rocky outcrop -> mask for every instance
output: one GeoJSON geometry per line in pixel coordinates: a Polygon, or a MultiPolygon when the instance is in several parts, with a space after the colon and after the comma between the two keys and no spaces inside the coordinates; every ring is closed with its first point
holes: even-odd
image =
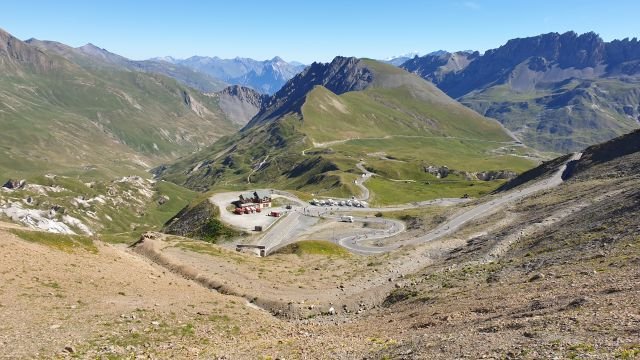
{"type": "Polygon", "coordinates": [[[447,166],[443,166],[439,167],[430,165],[431,166],[426,166],[424,167],[424,171],[434,176],[436,176],[436,178],[445,178],[449,175],[450,171],[448,167],[447,166]]]}
{"type": "Polygon", "coordinates": [[[256,116],[247,124],[247,128],[269,121],[290,112],[300,112],[307,94],[316,86],[322,86],[339,95],[346,92],[363,90],[373,83],[374,74],[361,60],[353,57],[337,57],[330,63],[314,63],[286,83],[284,87],[271,97],[256,116]]]}
{"type": "Polygon", "coordinates": [[[223,224],[219,219],[219,209],[207,200],[205,200],[193,206],[187,206],[166,223],[163,232],[169,234],[193,238],[215,243],[221,240],[235,237],[241,234],[241,233],[223,224]]]}
{"type": "Polygon", "coordinates": [[[402,64],[401,67],[408,71],[416,74],[437,85],[449,74],[458,72],[464,70],[469,64],[480,56],[479,52],[462,51],[453,53],[445,52],[438,52],[426,55],[422,57],[415,57],[402,64]]]}
{"type": "Polygon", "coordinates": [[[269,96],[260,93],[250,88],[237,85],[232,85],[215,94],[219,101],[219,105],[221,109],[230,120],[235,123],[244,126],[256,115],[262,106],[269,98],[269,96]]]}
{"type": "Polygon", "coordinates": [[[514,178],[518,175],[515,172],[506,170],[493,170],[489,171],[484,171],[476,173],[475,176],[478,180],[484,181],[503,180],[509,180],[514,178]]]}
{"type": "Polygon", "coordinates": [[[2,185],[3,188],[10,189],[18,189],[23,188],[26,184],[26,180],[16,180],[10,179],[2,185]]]}

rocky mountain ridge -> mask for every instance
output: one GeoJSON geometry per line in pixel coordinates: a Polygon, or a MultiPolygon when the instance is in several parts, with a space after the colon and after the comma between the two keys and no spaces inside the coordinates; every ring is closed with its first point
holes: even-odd
{"type": "Polygon", "coordinates": [[[338,56],[330,63],[321,63],[315,62],[299,74],[286,83],[284,87],[271,97],[268,102],[264,103],[258,114],[250,121],[247,127],[254,126],[276,118],[290,112],[300,112],[305,99],[305,95],[316,86],[322,86],[337,95],[350,91],[365,90],[373,81],[373,74],[359,59],[352,57],[342,57],[338,56]]]}
{"type": "Polygon", "coordinates": [[[139,61],[131,60],[90,43],[76,48],[54,41],[45,41],[32,38],[25,41],[27,43],[52,54],[56,54],[91,70],[100,67],[114,67],[121,70],[123,69],[164,75],[175,79],[187,86],[192,87],[203,92],[213,92],[221,90],[226,86],[225,82],[210,76],[204,73],[200,73],[180,64],[173,64],[163,61],[147,60],[139,61]]]}
{"type": "Polygon", "coordinates": [[[407,61],[402,67],[432,82],[449,95],[482,114],[497,119],[529,145],[545,151],[563,152],[572,151],[613,138],[640,126],[640,98],[637,90],[640,86],[640,42],[635,38],[606,42],[596,34],[592,32],[579,35],[574,32],[561,33],[551,33],[525,38],[512,39],[499,48],[489,50],[482,54],[446,54],[440,57],[428,56],[407,61]]]}

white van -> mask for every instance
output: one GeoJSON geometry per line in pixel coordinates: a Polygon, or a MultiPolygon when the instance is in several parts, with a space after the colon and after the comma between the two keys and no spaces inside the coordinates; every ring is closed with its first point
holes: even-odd
{"type": "Polygon", "coordinates": [[[346,222],[353,223],[353,216],[342,216],[340,221],[342,222],[346,222]]]}

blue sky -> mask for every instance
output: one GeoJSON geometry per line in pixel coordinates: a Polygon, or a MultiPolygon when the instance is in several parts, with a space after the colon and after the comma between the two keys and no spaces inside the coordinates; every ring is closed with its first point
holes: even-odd
{"type": "Polygon", "coordinates": [[[616,38],[640,37],[640,24],[637,20],[640,13],[640,0],[597,1],[593,0],[542,0],[532,1],[500,0],[464,0],[414,1],[392,0],[254,1],[250,0],[234,1],[133,1],[112,0],[108,1],[59,0],[53,1],[3,0],[0,13],[0,27],[23,40],[33,37],[43,40],[55,40],[74,46],[80,46],[89,42],[129,58],[142,59],[157,56],[187,57],[193,55],[219,56],[225,58],[238,56],[265,59],[278,55],[285,59],[305,62],[328,61],[337,55],[382,58],[414,51],[425,53],[440,49],[449,50],[473,49],[482,51],[499,46],[511,38],[530,36],[553,31],[562,32],[573,30],[579,33],[594,31],[608,41],[616,38]]]}

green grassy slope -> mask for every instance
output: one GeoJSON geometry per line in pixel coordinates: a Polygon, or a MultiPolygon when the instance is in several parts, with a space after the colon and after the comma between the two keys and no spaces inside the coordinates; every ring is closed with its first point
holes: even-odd
{"type": "Polygon", "coordinates": [[[173,80],[162,77],[138,73],[111,71],[101,71],[93,74],[75,69],[66,73],[24,74],[19,75],[3,72],[0,77],[0,142],[6,155],[0,164],[0,171],[5,172],[15,169],[19,171],[24,167],[46,170],[91,165],[112,169],[122,166],[117,163],[127,158],[130,164],[137,164],[132,160],[137,156],[141,160],[150,164],[184,154],[209,144],[222,135],[232,132],[235,126],[225,119],[212,100],[180,86],[173,80]],[[200,115],[194,111],[188,102],[201,104],[200,115]]]}
{"type": "Polygon", "coordinates": [[[351,92],[338,96],[322,87],[316,87],[308,96],[302,110],[304,119],[303,131],[316,142],[322,142],[346,139],[380,137],[391,135],[415,135],[448,136],[500,141],[509,141],[510,139],[497,123],[489,121],[472,111],[461,107],[456,103],[428,102],[413,96],[410,88],[402,86],[397,88],[372,88],[358,92],[351,92]]]}

